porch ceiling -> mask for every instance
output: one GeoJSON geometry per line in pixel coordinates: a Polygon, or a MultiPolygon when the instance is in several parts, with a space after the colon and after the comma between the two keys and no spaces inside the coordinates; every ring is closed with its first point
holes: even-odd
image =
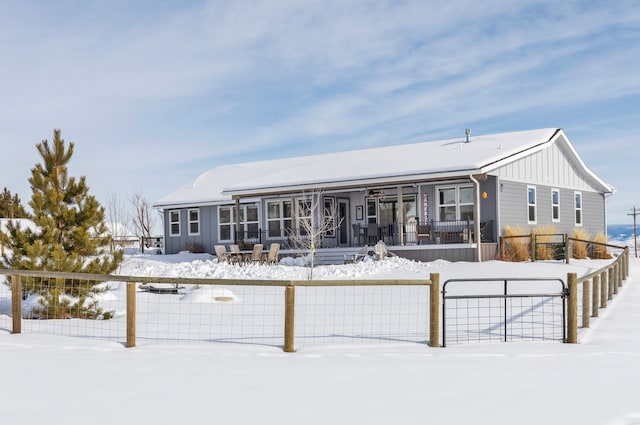
{"type": "Polygon", "coordinates": [[[444,173],[425,174],[362,179],[343,181],[329,181],[300,184],[282,185],[267,187],[258,187],[239,189],[225,189],[222,194],[229,195],[234,199],[249,197],[271,196],[287,194],[300,193],[316,191],[361,191],[386,187],[391,187],[411,185],[439,181],[447,181],[463,179],[468,179],[470,175],[477,175],[479,170],[461,170],[444,173]]]}

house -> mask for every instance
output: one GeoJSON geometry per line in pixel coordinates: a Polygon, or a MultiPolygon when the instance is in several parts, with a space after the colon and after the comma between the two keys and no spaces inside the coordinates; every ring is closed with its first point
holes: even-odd
{"type": "Polygon", "coordinates": [[[164,216],[165,253],[182,251],[190,244],[197,244],[212,253],[214,244],[279,242],[286,248],[292,239],[304,238],[304,221],[330,221],[336,224],[320,241],[323,248],[358,247],[384,239],[392,252],[405,257],[428,261],[439,258],[451,260],[479,261],[495,256],[500,233],[505,226],[519,226],[527,231],[541,225],[552,225],[558,233],[572,233],[577,226],[592,234],[606,233],[606,198],[615,191],[586,166],[562,129],[549,128],[535,130],[476,136],[467,131],[465,137],[454,139],[220,166],[205,172],[189,184],[165,196],[154,204],[164,216]],[[310,213],[309,205],[318,206],[310,213]]]}

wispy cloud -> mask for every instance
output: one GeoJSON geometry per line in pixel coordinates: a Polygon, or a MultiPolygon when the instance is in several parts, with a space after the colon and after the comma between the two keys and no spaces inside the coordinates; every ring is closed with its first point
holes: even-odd
{"type": "MultiPolygon", "coordinates": [[[[123,157],[143,158],[140,172],[151,173],[159,167],[166,171],[154,181],[154,199],[210,167],[229,160],[241,160],[399,143],[434,137],[455,137],[470,125],[476,132],[562,126],[572,138],[571,124],[580,137],[590,132],[590,125],[577,116],[589,108],[591,121],[612,122],[608,117],[626,115],[630,134],[639,131],[638,110],[621,112],[623,103],[638,98],[640,83],[640,6],[633,0],[611,2],[523,0],[519,2],[455,0],[445,2],[336,0],[230,2],[210,0],[179,3],[123,1],[105,2],[10,2],[0,15],[0,92],[3,102],[0,118],[0,141],[20,144],[18,166],[33,162],[36,153],[32,146],[59,127],[78,143],[78,160],[87,161],[98,152],[102,161],[82,168],[99,178],[102,191],[119,179],[98,177],[112,173],[114,165],[129,167],[123,157]]],[[[13,184],[15,172],[7,169],[0,176],[13,184]]]]}

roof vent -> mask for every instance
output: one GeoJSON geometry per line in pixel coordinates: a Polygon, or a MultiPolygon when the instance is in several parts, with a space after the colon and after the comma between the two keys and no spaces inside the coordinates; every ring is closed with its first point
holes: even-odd
{"type": "Polygon", "coordinates": [[[471,129],[467,128],[465,131],[466,135],[466,143],[469,143],[470,141],[471,129]]]}

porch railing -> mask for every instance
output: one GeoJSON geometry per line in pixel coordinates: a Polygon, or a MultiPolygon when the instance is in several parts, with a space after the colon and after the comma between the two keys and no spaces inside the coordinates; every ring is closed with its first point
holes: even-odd
{"type": "MultiPolygon", "coordinates": [[[[349,229],[349,246],[361,246],[375,244],[379,239],[390,245],[414,245],[471,243],[476,241],[474,234],[475,228],[473,221],[439,221],[431,220],[427,222],[412,222],[403,224],[403,237],[401,242],[400,234],[397,223],[375,226],[375,236],[369,233],[369,227],[367,223],[354,224],[349,229]]],[[[293,249],[298,248],[298,241],[305,240],[306,236],[300,233],[300,229],[282,229],[278,235],[261,228],[253,231],[244,230],[236,233],[235,241],[239,244],[245,246],[251,246],[258,243],[268,245],[275,242],[280,243],[283,249],[293,249]],[[294,237],[290,235],[300,235],[294,237]]],[[[482,242],[495,242],[494,233],[494,221],[481,222],[480,230],[482,242]]],[[[337,235],[326,235],[317,241],[318,247],[331,247],[337,244],[327,240],[332,239],[337,235]]],[[[341,230],[335,230],[337,234],[341,230]]]]}

